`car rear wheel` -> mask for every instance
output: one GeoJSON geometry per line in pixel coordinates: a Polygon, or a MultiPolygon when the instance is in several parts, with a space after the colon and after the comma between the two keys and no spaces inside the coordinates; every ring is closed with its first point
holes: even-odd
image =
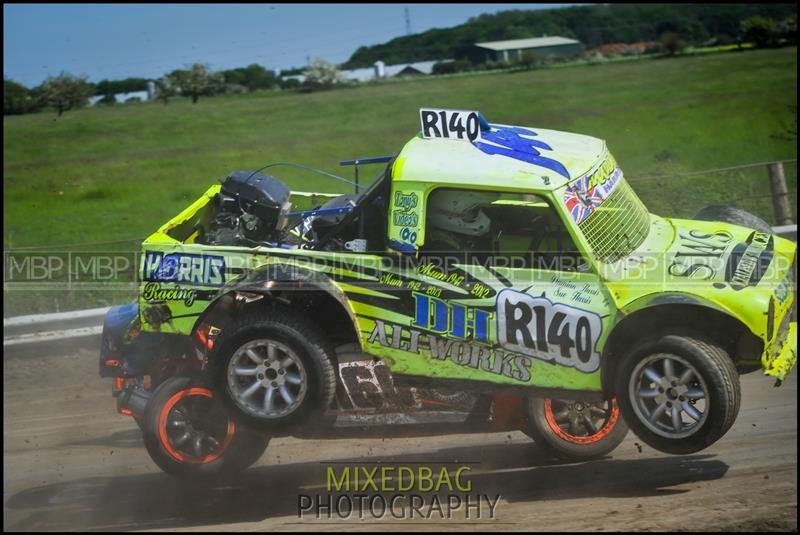
{"type": "Polygon", "coordinates": [[[232,420],[223,406],[208,387],[195,378],[183,377],[173,377],[163,382],[154,392],[147,404],[141,426],[147,451],[155,463],[168,474],[183,478],[201,478],[234,474],[247,468],[259,459],[267,447],[270,437],[243,427],[232,420]]]}
{"type": "Polygon", "coordinates": [[[714,342],[698,336],[676,335],[663,335],[645,340],[623,356],[617,369],[616,390],[622,414],[630,427],[645,443],[662,452],[676,454],[686,454],[699,451],[715,443],[730,429],[738,413],[741,396],[738,374],[733,363],[724,349],[714,342]]]}
{"type": "Polygon", "coordinates": [[[596,402],[552,399],[532,398],[527,402],[528,420],[527,433],[542,449],[559,458],[577,460],[586,460],[604,457],[616,448],[624,439],[629,429],[620,415],[618,404],[615,400],[596,402]]]}

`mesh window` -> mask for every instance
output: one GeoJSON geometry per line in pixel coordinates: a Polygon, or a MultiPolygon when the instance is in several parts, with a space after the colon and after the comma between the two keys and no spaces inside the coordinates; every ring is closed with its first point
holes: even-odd
{"type": "Polygon", "coordinates": [[[578,225],[588,242],[596,257],[605,262],[612,263],[628,255],[640,245],[648,235],[650,223],[649,214],[646,208],[627,182],[623,181],[619,184],[608,198],[586,219],[578,225]]]}

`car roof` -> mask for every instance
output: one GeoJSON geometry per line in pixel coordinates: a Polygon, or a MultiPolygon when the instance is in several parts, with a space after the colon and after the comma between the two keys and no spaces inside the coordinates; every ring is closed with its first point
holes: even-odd
{"type": "Polygon", "coordinates": [[[422,182],[477,188],[495,187],[505,189],[540,191],[554,190],[585,175],[601,164],[608,154],[605,141],[590,136],[532,127],[491,124],[491,130],[482,132],[482,139],[474,142],[444,138],[424,139],[420,133],[409,141],[397,156],[392,168],[392,181],[422,182]]]}

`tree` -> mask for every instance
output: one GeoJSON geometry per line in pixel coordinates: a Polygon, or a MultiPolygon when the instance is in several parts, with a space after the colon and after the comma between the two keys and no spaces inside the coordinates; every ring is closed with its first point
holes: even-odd
{"type": "Polygon", "coordinates": [[[29,113],[38,109],[36,99],[32,96],[31,91],[21,84],[4,78],[4,115],[9,115],[29,113]]]}
{"type": "Polygon", "coordinates": [[[79,77],[62,72],[59,76],[55,77],[50,76],[43,83],[40,88],[40,97],[42,102],[55,108],[60,116],[66,111],[86,105],[89,97],[93,94],[94,90],[93,86],[87,81],[85,77],[79,77]]]}
{"type": "Polygon", "coordinates": [[[660,41],[663,48],[669,56],[673,56],[682,51],[687,47],[686,43],[676,32],[666,32],[661,37],[660,41]]]}
{"type": "Polygon", "coordinates": [[[432,69],[432,73],[436,75],[443,74],[449,74],[470,71],[474,69],[474,65],[469,60],[457,60],[453,61],[438,62],[433,65],[432,69]]]}
{"type": "Polygon", "coordinates": [[[210,72],[208,66],[197,63],[184,70],[176,70],[168,75],[171,83],[177,90],[179,94],[191,97],[193,105],[197,102],[201,96],[206,96],[215,94],[223,90],[224,82],[224,76],[220,73],[210,72]]]}
{"type": "Polygon", "coordinates": [[[339,70],[331,63],[321,58],[317,58],[305,72],[305,80],[303,84],[308,90],[323,89],[332,87],[334,85],[343,83],[343,78],[339,70]]]}
{"type": "Polygon", "coordinates": [[[297,89],[302,85],[297,79],[293,78],[282,78],[280,82],[281,89],[287,89],[292,90],[297,89]]]}
{"type": "Polygon", "coordinates": [[[538,54],[534,51],[528,51],[523,53],[517,61],[517,65],[527,70],[530,69],[534,69],[540,64],[541,60],[538,54]]]}
{"type": "Polygon", "coordinates": [[[155,89],[155,99],[162,101],[164,105],[168,104],[169,98],[176,95],[176,91],[174,83],[170,76],[168,75],[154,81],[155,89]]]}
{"type": "Polygon", "coordinates": [[[261,89],[271,89],[278,85],[278,81],[273,72],[258,64],[252,64],[246,67],[228,70],[222,72],[226,84],[231,84],[246,87],[248,91],[253,91],[261,89]]]}
{"type": "Polygon", "coordinates": [[[786,44],[791,45],[796,45],[797,27],[797,14],[795,12],[777,24],[778,36],[781,39],[785,40],[786,44]]]}
{"type": "Polygon", "coordinates": [[[762,16],[754,16],[746,19],[741,22],[740,29],[743,40],[754,43],[756,47],[760,48],[776,45],[778,30],[776,23],[772,20],[762,16]]]}
{"type": "Polygon", "coordinates": [[[281,77],[288,76],[301,75],[305,71],[305,67],[292,67],[294,68],[287,69],[283,69],[279,72],[281,77]]]}
{"type": "Polygon", "coordinates": [[[433,60],[469,58],[474,64],[484,61],[476,49],[475,43],[523,37],[539,37],[543,35],[557,35],[580,40],[588,50],[603,44],[655,41],[665,32],[675,32],[689,44],[699,45],[713,36],[726,36],[733,41],[739,33],[740,21],[756,15],[781,21],[797,13],[795,4],[754,3],[742,4],[642,4],[611,4],[604,5],[579,5],[554,9],[504,11],[473,18],[463,24],[448,28],[437,28],[409,36],[401,36],[381,44],[359,47],[340,68],[345,69],[368,67],[381,60],[388,64],[433,60]]]}
{"type": "Polygon", "coordinates": [[[96,105],[107,105],[111,106],[116,105],[116,99],[114,94],[108,93],[104,94],[102,98],[96,102],[96,105]]]}
{"type": "Polygon", "coordinates": [[[146,91],[147,89],[148,80],[143,78],[128,78],[121,80],[103,80],[97,83],[95,95],[111,95],[121,93],[126,93],[138,91],[146,91]]]}

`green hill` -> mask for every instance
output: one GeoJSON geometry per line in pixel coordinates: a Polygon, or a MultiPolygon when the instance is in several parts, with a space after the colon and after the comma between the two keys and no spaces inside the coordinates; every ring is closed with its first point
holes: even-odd
{"type": "Polygon", "coordinates": [[[382,60],[387,64],[466,57],[470,47],[477,42],[555,35],[578,39],[588,48],[609,43],[628,43],[657,40],[664,32],[675,32],[691,44],[700,44],[714,38],[723,43],[734,42],[738,35],[740,22],[749,17],[758,15],[780,21],[798,12],[796,4],[616,4],[608,5],[580,6],[545,10],[513,10],[471,18],[466,23],[446,29],[433,29],[417,34],[395,38],[383,44],[360,47],[341,68],[347,69],[371,66],[375,61],[382,60]]]}

